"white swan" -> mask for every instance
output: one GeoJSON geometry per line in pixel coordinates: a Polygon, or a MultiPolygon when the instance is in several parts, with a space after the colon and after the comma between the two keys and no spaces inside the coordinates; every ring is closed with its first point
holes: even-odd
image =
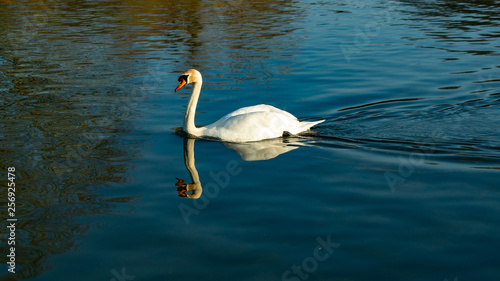
{"type": "Polygon", "coordinates": [[[200,72],[194,69],[190,69],[182,74],[178,79],[179,84],[175,90],[176,92],[185,85],[190,83],[194,84],[191,96],[188,103],[184,119],[183,130],[187,133],[196,137],[203,138],[213,138],[230,142],[245,142],[282,137],[284,133],[295,135],[308,130],[313,126],[324,121],[323,120],[312,122],[300,122],[296,117],[289,113],[269,105],[264,104],[242,108],[232,112],[224,116],[214,123],[206,126],[197,128],[194,122],[197,104],[202,86],[202,77],[200,72]]]}

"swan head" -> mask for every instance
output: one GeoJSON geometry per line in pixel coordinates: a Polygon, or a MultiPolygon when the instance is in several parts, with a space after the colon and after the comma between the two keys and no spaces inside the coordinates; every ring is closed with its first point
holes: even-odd
{"type": "Polygon", "coordinates": [[[201,184],[199,182],[197,183],[186,184],[183,179],[177,178],[178,182],[176,184],[179,197],[183,197],[191,199],[198,199],[201,195],[203,191],[202,190],[201,184]]]}
{"type": "Polygon", "coordinates": [[[175,92],[176,92],[184,86],[190,83],[195,83],[200,82],[202,81],[202,77],[200,72],[198,70],[194,69],[190,69],[186,71],[178,78],[179,84],[175,90],[175,92]]]}

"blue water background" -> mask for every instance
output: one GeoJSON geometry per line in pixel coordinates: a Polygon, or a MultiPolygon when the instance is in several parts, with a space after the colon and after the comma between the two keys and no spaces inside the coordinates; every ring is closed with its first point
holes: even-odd
{"type": "MultiPolygon", "coordinates": [[[[2,280],[425,280],[498,280],[500,239],[500,52],[500,5],[495,1],[273,1],[78,1],[0,2],[0,83],[2,170],[15,165],[17,178],[17,273],[2,272],[2,280]],[[257,161],[256,147],[235,148],[220,142],[197,140],[188,140],[175,132],[182,124],[190,88],[174,93],[179,74],[192,67],[202,71],[204,83],[195,122],[203,126],[238,108],[263,103],[285,109],[301,119],[325,120],[310,136],[282,139],[263,147],[276,146],[290,150],[270,159],[257,161]],[[190,183],[193,170],[184,161],[192,159],[204,190],[199,200],[177,196],[176,177],[190,183]]],[[[8,246],[3,242],[2,255],[8,254],[8,246]]],[[[7,203],[5,191],[0,196],[7,203]]]]}

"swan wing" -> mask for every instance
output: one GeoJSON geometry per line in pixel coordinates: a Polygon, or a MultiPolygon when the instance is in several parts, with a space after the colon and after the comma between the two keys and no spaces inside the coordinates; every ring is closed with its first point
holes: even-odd
{"type": "Polygon", "coordinates": [[[241,142],[256,141],[266,139],[277,138],[283,136],[284,131],[293,134],[297,134],[308,129],[314,125],[323,121],[315,122],[300,122],[291,114],[287,112],[271,106],[266,106],[260,105],[252,107],[242,108],[223,117],[211,125],[204,127],[204,134],[207,136],[231,142],[241,142]],[[257,111],[260,109],[265,109],[265,111],[257,111]]]}
{"type": "Polygon", "coordinates": [[[285,116],[291,119],[293,119],[297,120],[297,118],[288,112],[285,111],[277,108],[276,107],[264,104],[260,104],[260,105],[251,106],[247,107],[244,107],[227,114],[218,120],[218,121],[226,119],[234,116],[256,112],[270,112],[280,114],[285,116]]]}

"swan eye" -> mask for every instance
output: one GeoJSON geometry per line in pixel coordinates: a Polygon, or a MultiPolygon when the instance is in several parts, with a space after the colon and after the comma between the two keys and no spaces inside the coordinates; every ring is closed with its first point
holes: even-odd
{"type": "Polygon", "coordinates": [[[187,84],[188,80],[188,76],[190,75],[181,75],[178,80],[178,82],[185,81],[187,84]]]}

